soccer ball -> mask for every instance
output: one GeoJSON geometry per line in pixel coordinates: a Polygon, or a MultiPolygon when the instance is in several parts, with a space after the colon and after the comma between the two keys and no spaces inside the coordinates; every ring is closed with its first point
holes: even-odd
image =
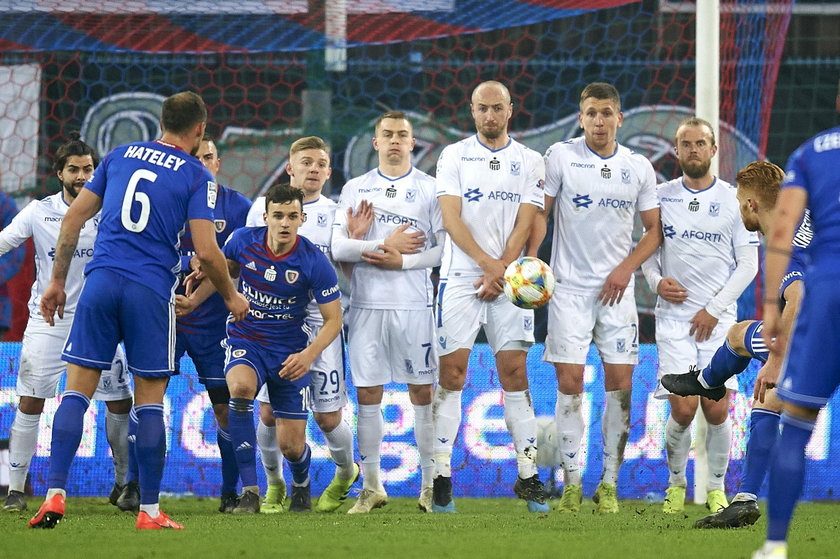
{"type": "Polygon", "coordinates": [[[508,299],[515,305],[521,308],[528,309],[538,308],[546,304],[552,296],[555,286],[555,279],[551,268],[544,262],[538,258],[526,256],[518,259],[510,264],[504,274],[504,292],[508,299]]]}
{"type": "Polygon", "coordinates": [[[552,417],[544,416],[539,416],[536,418],[537,424],[537,453],[536,462],[538,466],[543,467],[555,468],[561,464],[558,458],[557,432],[556,423],[552,417]]]}

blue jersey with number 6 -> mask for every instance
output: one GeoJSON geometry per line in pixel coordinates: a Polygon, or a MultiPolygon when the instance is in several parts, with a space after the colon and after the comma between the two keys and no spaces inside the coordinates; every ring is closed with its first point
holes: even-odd
{"type": "Polygon", "coordinates": [[[180,269],[179,240],[186,221],[192,219],[213,220],[217,193],[217,187],[210,172],[193,156],[176,146],[158,140],[151,142],[140,142],[117,147],[105,157],[85,187],[102,198],[102,217],[92,259],[85,271],[86,275],[97,268],[106,268],[147,286],[166,299],[172,299],[177,281],[176,275],[180,269]]]}

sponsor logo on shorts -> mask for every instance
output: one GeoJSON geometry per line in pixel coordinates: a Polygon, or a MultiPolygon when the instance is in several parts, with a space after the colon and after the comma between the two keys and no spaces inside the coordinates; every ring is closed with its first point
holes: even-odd
{"type": "Polygon", "coordinates": [[[244,349],[237,349],[232,352],[232,356],[235,358],[240,358],[246,355],[247,351],[244,349]]]}
{"type": "Polygon", "coordinates": [[[527,317],[524,317],[524,328],[527,332],[533,330],[533,317],[529,316],[525,316],[527,317]]]}
{"type": "Polygon", "coordinates": [[[439,345],[443,348],[445,349],[447,344],[447,338],[444,336],[439,336],[438,341],[439,345]]]}
{"type": "Polygon", "coordinates": [[[621,338],[616,340],[616,351],[620,353],[624,353],[627,351],[626,348],[626,340],[623,338],[621,338]]]}

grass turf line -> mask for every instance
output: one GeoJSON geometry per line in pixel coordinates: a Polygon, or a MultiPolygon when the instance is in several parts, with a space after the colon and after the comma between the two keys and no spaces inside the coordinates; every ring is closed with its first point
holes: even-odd
{"type": "MultiPolygon", "coordinates": [[[[0,511],[0,548],[4,557],[78,557],[89,558],[219,557],[252,558],[269,556],[330,557],[464,558],[574,557],[622,558],[747,558],[763,541],[766,524],[764,515],[754,527],[735,530],[693,530],[692,523],[706,514],[705,508],[688,504],[684,515],[668,516],[661,514],[661,504],[621,500],[622,510],[618,515],[598,515],[589,501],[585,501],[581,512],[573,515],[555,513],[536,515],[527,512],[524,502],[513,499],[457,499],[458,515],[421,514],[414,499],[391,499],[387,506],[368,515],[346,516],[352,499],[334,514],[287,514],[234,516],[217,513],[217,499],[162,499],[162,509],[187,528],[183,531],[139,532],[134,529],[135,515],[120,512],[103,498],[69,498],[66,518],[54,530],[31,530],[27,524],[42,499],[29,499],[30,509],[23,514],[0,511]]],[[[798,506],[791,534],[791,555],[810,558],[837,557],[837,534],[840,527],[840,503],[811,503],[798,506]]]]}

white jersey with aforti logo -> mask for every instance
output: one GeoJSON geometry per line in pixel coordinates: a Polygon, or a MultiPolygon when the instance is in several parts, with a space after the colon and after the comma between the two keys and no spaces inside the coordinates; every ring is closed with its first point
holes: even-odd
{"type": "MultiPolygon", "coordinates": [[[[436,199],[434,178],[413,167],[404,176],[393,178],[384,175],[376,168],[363,175],[347,182],[343,187],[333,227],[346,228],[346,212],[348,208],[356,209],[361,201],[365,200],[373,204],[374,220],[364,240],[384,239],[400,226],[410,224],[405,233],[421,232],[427,240],[421,251],[430,249],[437,233],[443,229],[440,209],[436,199]]],[[[355,308],[405,310],[430,308],[433,303],[433,285],[430,278],[430,269],[400,270],[384,270],[363,261],[354,264],[351,280],[350,306],[355,308]]]]}
{"type": "MultiPolygon", "coordinates": [[[[55,254],[55,246],[63,220],[69,206],[64,200],[61,192],[42,199],[30,202],[0,234],[0,254],[3,254],[32,238],[35,246],[36,279],[32,286],[30,299],[28,305],[30,316],[40,320],[40,301],[43,292],[49,284],[51,279],[55,254]]],[[[65,316],[73,313],[84,283],[84,269],[93,256],[95,240],[101,215],[98,213],[82,226],[75,252],[70,264],[65,283],[66,301],[64,309],[65,316]]]]}
{"type": "MultiPolygon", "coordinates": [[[[600,292],[608,275],[629,255],[633,247],[632,235],[635,213],[658,207],[655,175],[652,165],[645,157],[617,144],[615,154],[605,158],[592,151],[581,137],[551,145],[545,154],[546,174],[546,195],[555,198],[551,264],[560,290],[583,295],[588,295],[600,292]]],[[[632,277],[629,286],[631,294],[634,283],[632,277]]]]}
{"type": "MultiPolygon", "coordinates": [[[[544,206],[544,163],[538,153],[511,138],[505,147],[494,150],[482,144],[477,134],[444,148],[437,165],[437,196],[450,195],[461,198],[461,218],[474,239],[487,254],[494,258],[501,258],[515,223],[520,204],[531,204],[542,210],[544,206]]],[[[447,236],[443,252],[441,268],[441,279],[451,279],[460,277],[475,278],[484,274],[476,262],[447,236]]]]}
{"type": "MultiPolygon", "coordinates": [[[[687,291],[688,297],[682,304],[673,304],[659,296],[655,312],[656,317],[688,321],[713,298],[727,282],[736,266],[735,248],[745,246],[757,246],[759,242],[756,234],[747,231],[742,222],[735,189],[728,183],[719,179],[706,189],[699,191],[690,190],[684,185],[682,177],[659,185],[657,193],[660,202],[663,231],[663,243],[660,253],[661,276],[676,279],[687,291]]],[[[732,303],[721,320],[734,320],[736,305],[732,303]]]]}
{"type": "MultiPolygon", "coordinates": [[[[309,240],[319,248],[332,263],[331,250],[331,235],[337,207],[337,203],[322,194],[316,201],[303,203],[303,211],[307,218],[298,230],[298,234],[309,240]]],[[[246,219],[246,227],[261,227],[266,225],[264,220],[265,206],[265,196],[261,196],[255,199],[246,219]]],[[[317,302],[313,299],[307,307],[307,324],[319,326],[323,325],[323,319],[317,302]]]]}

